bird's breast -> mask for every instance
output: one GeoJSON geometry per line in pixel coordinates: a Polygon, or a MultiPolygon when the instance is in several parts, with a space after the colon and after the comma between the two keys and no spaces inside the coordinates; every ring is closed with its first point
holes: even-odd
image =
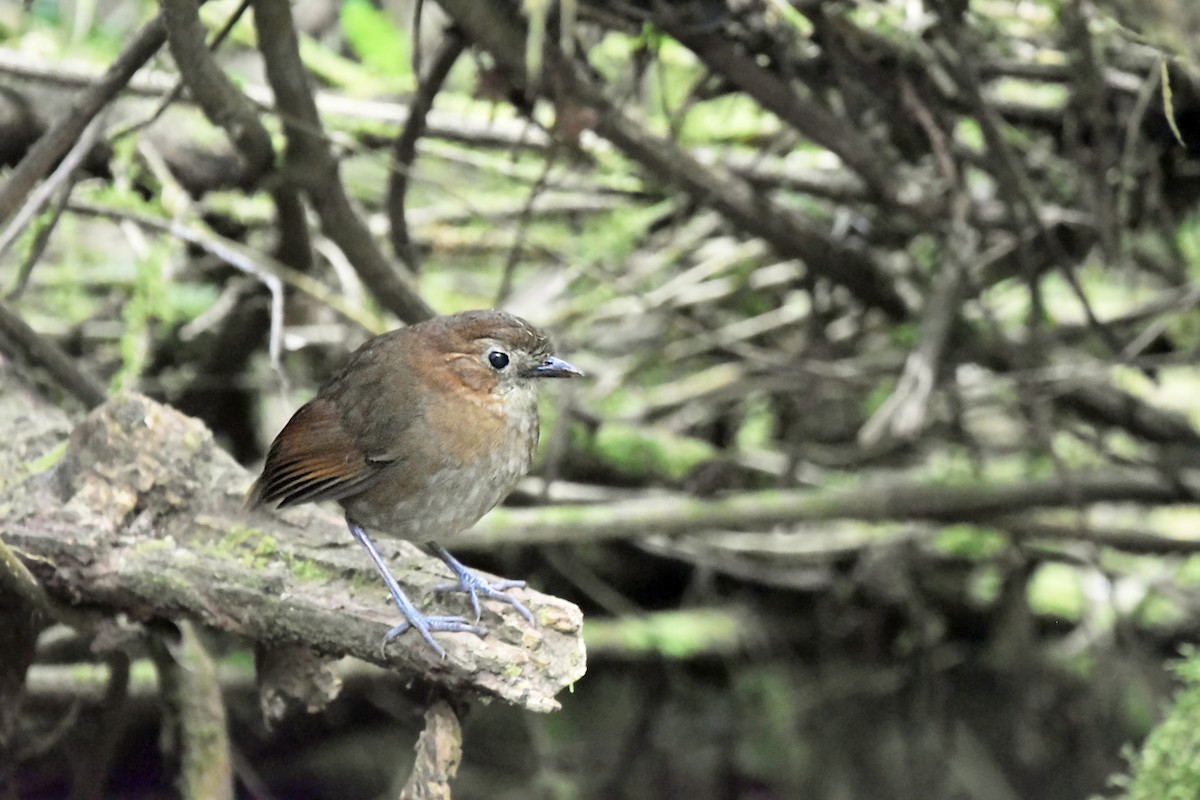
{"type": "Polygon", "coordinates": [[[421,449],[433,459],[400,460],[386,469],[398,471],[393,481],[386,475],[360,495],[342,501],[350,518],[376,532],[417,541],[437,541],[464,531],[507,496],[530,467],[538,438],[537,404],[518,409],[520,413],[474,414],[453,413],[454,408],[428,409],[426,417],[430,424],[429,438],[421,449]],[[411,473],[422,461],[427,468],[425,476],[411,473]],[[407,487],[402,493],[394,490],[402,483],[407,487]]]}

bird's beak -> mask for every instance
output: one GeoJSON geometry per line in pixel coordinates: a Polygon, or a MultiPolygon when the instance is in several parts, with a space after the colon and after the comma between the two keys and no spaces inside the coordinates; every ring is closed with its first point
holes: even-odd
{"type": "Polygon", "coordinates": [[[529,371],[532,378],[568,378],[583,377],[583,373],[572,365],[561,359],[551,356],[547,356],[540,365],[529,371]]]}

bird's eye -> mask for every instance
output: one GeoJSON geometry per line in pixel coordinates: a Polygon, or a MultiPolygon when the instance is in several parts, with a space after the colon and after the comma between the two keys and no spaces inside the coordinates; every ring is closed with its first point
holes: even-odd
{"type": "Polygon", "coordinates": [[[492,367],[497,370],[503,370],[509,364],[510,360],[508,355],[501,351],[491,351],[487,357],[489,362],[492,367]]]}

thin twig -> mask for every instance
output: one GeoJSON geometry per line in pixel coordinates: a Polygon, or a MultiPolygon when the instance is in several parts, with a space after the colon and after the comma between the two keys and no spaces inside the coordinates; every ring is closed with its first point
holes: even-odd
{"type": "Polygon", "coordinates": [[[522,255],[534,214],[535,205],[545,188],[561,147],[556,146],[551,148],[544,160],[541,174],[530,189],[517,221],[515,236],[508,253],[502,273],[494,304],[498,307],[503,305],[511,292],[514,274],[522,255]]]}
{"type": "Polygon", "coordinates": [[[19,299],[27,287],[35,266],[40,260],[62,215],[66,208],[78,179],[78,175],[74,174],[60,190],[50,210],[49,218],[38,228],[28,254],[18,270],[12,286],[6,298],[11,302],[19,299]]]}
{"type": "MultiPolygon", "coordinates": [[[[426,131],[426,119],[436,96],[465,47],[465,39],[456,31],[450,30],[435,54],[428,73],[422,78],[410,105],[408,119],[400,135],[396,138],[392,150],[391,168],[385,207],[389,221],[392,244],[397,256],[404,260],[415,273],[419,269],[418,256],[409,236],[405,210],[409,174],[417,154],[417,143],[426,131]]],[[[414,35],[414,41],[420,41],[418,30],[414,35]]],[[[418,4],[417,16],[421,9],[418,4]]]]}
{"type": "Polygon", "coordinates": [[[93,119],[87,126],[60,163],[50,176],[32,191],[25,202],[0,235],[0,260],[4,257],[17,239],[51,199],[58,188],[69,182],[76,169],[90,151],[98,136],[101,125],[100,119],[93,119]]]}

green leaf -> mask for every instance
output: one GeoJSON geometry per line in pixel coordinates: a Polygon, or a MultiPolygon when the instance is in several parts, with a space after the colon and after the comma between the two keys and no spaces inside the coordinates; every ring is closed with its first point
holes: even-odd
{"type": "Polygon", "coordinates": [[[1178,127],[1174,112],[1173,99],[1166,60],[1160,60],[1160,65],[1163,106],[1165,115],[1170,128],[1179,144],[1185,147],[1187,146],[1178,127]]]}

